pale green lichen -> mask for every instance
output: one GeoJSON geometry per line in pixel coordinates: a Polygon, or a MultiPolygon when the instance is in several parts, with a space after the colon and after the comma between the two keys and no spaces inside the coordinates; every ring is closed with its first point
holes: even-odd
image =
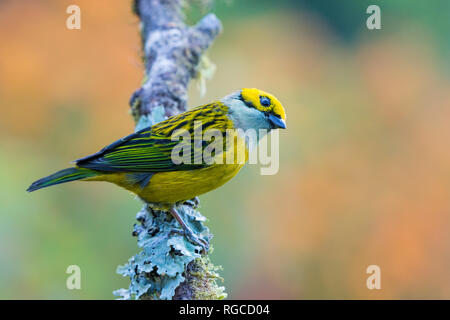
{"type": "Polygon", "coordinates": [[[202,97],[206,94],[206,80],[208,80],[212,78],[216,70],[216,66],[209,58],[205,53],[201,57],[196,69],[196,74],[195,78],[197,81],[197,88],[199,92],[202,97]]]}
{"type": "MultiPolygon", "coordinates": [[[[190,297],[196,299],[221,299],[225,297],[224,288],[217,285],[215,281],[221,278],[216,274],[218,269],[211,264],[209,258],[201,255],[201,247],[190,242],[180,233],[180,228],[177,221],[164,211],[156,210],[145,205],[137,215],[140,224],[135,224],[133,233],[138,239],[138,244],[143,250],[134,256],[124,265],[118,267],[117,272],[122,275],[130,278],[130,288],[117,290],[113,293],[121,299],[173,299],[176,290],[182,283],[190,289],[190,297]]],[[[193,208],[191,203],[177,207],[178,212],[181,217],[199,237],[208,242],[213,237],[203,223],[206,219],[197,211],[193,208]]]]}

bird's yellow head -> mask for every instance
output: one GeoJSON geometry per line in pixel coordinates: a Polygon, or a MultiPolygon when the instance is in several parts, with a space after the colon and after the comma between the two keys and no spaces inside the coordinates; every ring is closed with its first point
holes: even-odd
{"type": "Polygon", "coordinates": [[[286,113],[280,101],[272,95],[261,90],[253,88],[243,88],[243,89],[236,91],[220,100],[228,109],[228,117],[232,121],[235,128],[246,130],[251,129],[257,130],[261,129],[265,129],[269,131],[273,129],[286,129],[286,113]]]}
{"type": "Polygon", "coordinates": [[[269,120],[274,126],[275,128],[279,128],[286,129],[286,114],[284,109],[282,105],[278,99],[272,95],[268,93],[258,89],[254,88],[243,88],[241,91],[241,98],[244,103],[249,107],[254,108],[266,114],[269,120]]]}

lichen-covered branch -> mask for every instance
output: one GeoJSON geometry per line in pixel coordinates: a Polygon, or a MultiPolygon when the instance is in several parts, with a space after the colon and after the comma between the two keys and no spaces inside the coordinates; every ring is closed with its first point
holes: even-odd
{"type": "MultiPolygon", "coordinates": [[[[189,82],[198,73],[198,66],[202,56],[221,30],[221,24],[214,14],[206,15],[196,26],[185,26],[180,0],[135,0],[133,6],[135,12],[141,21],[141,33],[145,66],[145,76],[142,87],[135,91],[130,100],[132,114],[137,122],[136,130],[152,125],[187,109],[187,89],[189,82]]],[[[128,289],[115,290],[114,294],[124,299],[220,299],[225,297],[224,288],[217,285],[216,281],[219,277],[208,256],[200,254],[198,247],[189,242],[180,234],[172,231],[180,228],[168,212],[153,209],[146,203],[136,217],[139,223],[135,225],[133,233],[138,239],[138,246],[142,248],[141,252],[129,259],[128,263],[118,268],[118,273],[130,278],[131,283],[128,289]]],[[[178,212],[185,222],[201,237],[209,242],[212,236],[203,223],[205,219],[196,209],[198,205],[198,199],[192,199],[178,208],[178,212]]]]}

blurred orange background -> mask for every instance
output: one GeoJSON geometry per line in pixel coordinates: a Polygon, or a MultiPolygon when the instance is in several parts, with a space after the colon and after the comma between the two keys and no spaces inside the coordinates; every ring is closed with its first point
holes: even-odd
{"type": "MultiPolygon", "coordinates": [[[[261,176],[257,165],[248,166],[232,181],[219,189],[201,197],[201,212],[210,219],[207,224],[214,234],[212,261],[223,266],[224,285],[230,298],[311,299],[450,298],[450,95],[448,44],[440,40],[441,33],[450,30],[448,21],[439,20],[434,14],[448,9],[447,1],[436,1],[432,10],[422,10],[419,5],[381,5],[383,29],[371,31],[365,27],[365,0],[356,10],[344,0],[342,6],[359,27],[350,35],[341,33],[323,8],[264,1],[218,1],[212,9],[224,23],[224,31],[207,54],[217,66],[215,77],[207,82],[207,94],[201,98],[194,79],[191,86],[189,105],[194,106],[217,99],[242,87],[257,87],[276,95],[286,107],[288,129],[280,133],[280,171],[274,176],[261,176]],[[381,291],[366,288],[366,267],[373,264],[381,267],[381,291]],[[437,20],[441,29],[433,29],[429,21],[437,20]]],[[[131,234],[134,218],[141,205],[133,196],[110,184],[74,183],[29,194],[24,191],[33,180],[68,166],[69,161],[88,154],[133,131],[134,123],[129,113],[128,100],[143,78],[138,21],[132,13],[129,1],[2,1],[0,10],[0,299],[112,299],[112,290],[128,286],[128,281],[114,272],[116,268],[139,250],[131,234]],[[65,269],[72,264],[80,265],[82,273],[82,290],[67,290],[65,269]],[[81,30],[66,29],[67,6],[74,3],[81,7],[81,30]]],[[[188,12],[188,20],[204,13],[195,8],[188,12]]]]}

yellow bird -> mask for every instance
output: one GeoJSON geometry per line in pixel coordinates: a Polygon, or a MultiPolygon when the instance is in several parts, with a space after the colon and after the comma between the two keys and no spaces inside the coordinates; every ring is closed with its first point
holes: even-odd
{"type": "Polygon", "coordinates": [[[176,211],[176,205],[217,188],[227,182],[237,174],[248,158],[248,153],[254,144],[244,133],[251,129],[256,132],[257,143],[264,133],[277,128],[286,129],[286,115],[283,106],[273,95],[254,88],[244,88],[212,103],[194,108],[165,120],[152,126],[131,134],[105,147],[98,152],[75,161],[76,166],[62,170],[34,182],[27,190],[29,192],[53,185],[77,180],[86,181],[104,181],[113,183],[134,193],[144,201],[160,209],[170,211],[184,229],[185,234],[189,240],[204,247],[206,244],[185,224],[176,211]],[[215,141],[220,148],[214,149],[209,160],[203,157],[215,141]],[[209,131],[214,138],[209,145],[203,138],[209,131]],[[218,138],[222,138],[221,144],[218,138]]]}

